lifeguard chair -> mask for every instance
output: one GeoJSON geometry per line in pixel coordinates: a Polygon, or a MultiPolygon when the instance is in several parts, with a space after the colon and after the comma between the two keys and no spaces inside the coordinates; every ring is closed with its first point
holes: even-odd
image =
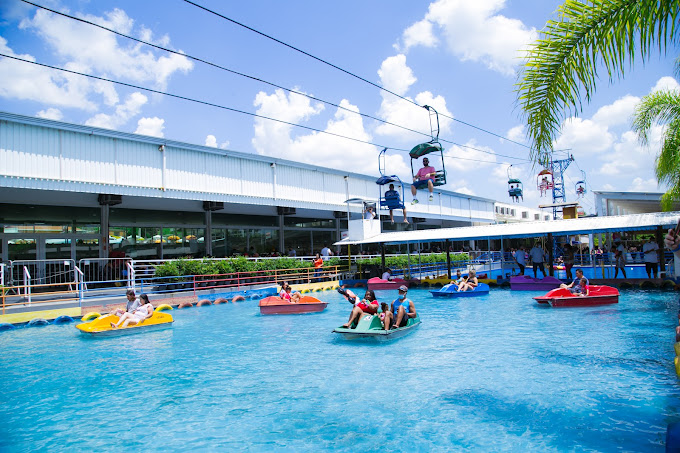
{"type": "Polygon", "coordinates": [[[412,177],[415,179],[418,170],[414,168],[414,161],[418,161],[422,157],[431,154],[436,154],[441,162],[441,170],[436,170],[433,185],[438,186],[446,184],[446,174],[444,160],[443,149],[438,139],[439,131],[439,121],[437,112],[432,106],[425,105],[424,108],[428,109],[429,115],[432,139],[428,142],[419,144],[412,148],[409,154],[411,158],[411,169],[412,177]]]}

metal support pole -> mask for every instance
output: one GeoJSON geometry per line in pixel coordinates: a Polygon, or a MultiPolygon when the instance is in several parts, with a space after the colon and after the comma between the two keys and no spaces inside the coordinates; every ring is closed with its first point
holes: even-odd
{"type": "Polygon", "coordinates": [[[656,275],[660,276],[663,275],[664,277],[666,276],[665,271],[666,271],[665,260],[665,246],[663,242],[664,234],[663,227],[659,225],[656,229],[655,239],[659,247],[658,253],[659,261],[659,273],[656,275]]]}
{"type": "Polygon", "coordinates": [[[446,249],[447,269],[447,276],[450,281],[452,279],[451,262],[450,250],[451,246],[450,247],[451,242],[448,238],[445,243],[446,245],[446,249]]]}
{"type": "Polygon", "coordinates": [[[212,237],[212,211],[209,209],[205,211],[205,218],[206,228],[204,236],[205,252],[206,256],[213,256],[212,237]]]}
{"type": "Polygon", "coordinates": [[[547,243],[548,249],[548,260],[549,274],[550,276],[554,276],[554,261],[553,240],[552,233],[548,233],[548,239],[547,243]]]}

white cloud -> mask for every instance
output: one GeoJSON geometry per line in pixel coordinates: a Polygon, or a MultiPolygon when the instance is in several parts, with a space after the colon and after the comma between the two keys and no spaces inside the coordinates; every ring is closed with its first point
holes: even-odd
{"type": "Polygon", "coordinates": [[[136,134],[159,137],[164,137],[163,131],[164,127],[164,121],[166,120],[156,117],[145,117],[138,120],[138,126],[135,132],[136,134]]]}
{"type": "MultiPolygon", "coordinates": [[[[122,80],[131,80],[135,82],[149,82],[157,88],[164,89],[172,75],[178,72],[187,72],[193,68],[193,63],[184,56],[176,55],[156,57],[141,45],[120,45],[116,36],[112,33],[38,9],[32,18],[24,18],[19,25],[21,29],[35,33],[53,52],[56,61],[47,61],[70,70],[122,80]]],[[[4,58],[0,62],[0,96],[43,103],[52,106],[76,108],[92,112],[97,110],[100,103],[113,107],[119,103],[119,98],[113,84],[4,58]],[[101,95],[100,99],[93,95],[101,95]]],[[[134,36],[134,22],[123,10],[115,9],[101,16],[80,15],[85,19],[134,36]]],[[[18,55],[13,52],[5,38],[0,37],[0,49],[3,53],[31,61],[37,61],[32,55],[18,55]]],[[[107,116],[100,114],[89,120],[107,128],[116,123],[116,114],[107,116]]],[[[142,27],[141,34],[151,39],[150,31],[142,27]]],[[[165,36],[156,41],[169,42],[165,36]]]]}
{"type": "MultiPolygon", "coordinates": [[[[435,47],[439,42],[438,38],[434,35],[433,28],[433,23],[426,19],[425,19],[415,23],[406,29],[403,33],[403,44],[406,49],[417,46],[431,47],[435,47]]],[[[395,48],[400,48],[396,44],[395,48]]]]}
{"type": "Polygon", "coordinates": [[[59,121],[63,118],[63,114],[59,109],[53,108],[49,108],[44,110],[39,111],[36,115],[37,117],[59,121]]]}
{"type": "Polygon", "coordinates": [[[647,179],[645,180],[637,176],[632,182],[628,190],[636,192],[658,192],[659,190],[658,184],[656,179],[654,178],[647,179]]]}
{"type": "MultiPolygon", "coordinates": [[[[376,158],[378,151],[374,146],[326,134],[314,132],[306,135],[294,135],[293,126],[263,119],[255,118],[255,133],[252,143],[255,149],[259,154],[282,157],[292,160],[314,164],[322,164],[326,167],[349,170],[371,174],[377,174],[377,165],[376,158]]],[[[312,105],[310,98],[291,93],[287,95],[281,90],[276,90],[271,96],[263,92],[258,93],[255,100],[258,114],[282,119],[294,123],[300,124],[321,112],[324,106],[320,104],[312,105]]],[[[328,121],[324,130],[331,133],[364,141],[371,141],[371,136],[365,131],[361,116],[338,108],[332,119],[328,121]]],[[[390,173],[397,173],[406,169],[402,156],[390,155],[387,165],[390,173]]],[[[357,107],[345,100],[339,102],[343,108],[358,111],[357,107]]]]}
{"type": "MultiPolygon", "coordinates": [[[[439,114],[440,136],[449,133],[453,115],[447,108],[446,101],[442,96],[436,96],[427,90],[416,95],[414,100],[418,106],[385,92],[381,92],[382,102],[378,113],[379,117],[393,124],[404,126],[416,131],[422,132],[422,135],[402,128],[383,123],[379,124],[373,132],[377,135],[393,137],[405,141],[418,143],[430,140],[427,136],[431,133],[429,112],[418,105],[428,105],[434,108],[439,114]]],[[[417,80],[413,75],[411,68],[406,65],[406,57],[402,55],[397,55],[384,60],[378,73],[381,79],[381,85],[403,96],[407,93],[412,84],[417,80]]],[[[436,123],[433,117],[433,125],[436,123]]]]}
{"type": "Polygon", "coordinates": [[[632,95],[626,95],[613,103],[602,107],[593,115],[592,120],[595,122],[608,127],[624,124],[628,124],[637,104],[640,102],[640,98],[632,95]]]}
{"type": "MultiPolygon", "coordinates": [[[[208,134],[205,140],[205,146],[217,148],[218,147],[216,135],[208,134]]],[[[228,146],[230,142],[226,141],[219,145],[220,150],[221,149],[226,149],[228,146]]]]}
{"type": "Polygon", "coordinates": [[[575,152],[599,153],[607,150],[613,145],[615,138],[613,134],[609,132],[606,126],[591,120],[571,117],[563,122],[561,135],[557,139],[554,144],[554,149],[570,149],[575,152]]]}
{"type": "Polygon", "coordinates": [[[378,73],[383,87],[400,95],[404,95],[408,90],[417,80],[412,71],[406,64],[406,57],[402,53],[385,59],[382,63],[378,73]]]}
{"type": "Polygon", "coordinates": [[[507,134],[506,132],[506,137],[510,140],[519,142],[523,142],[525,138],[524,125],[518,125],[508,130],[507,134]]]}
{"type": "MultiPolygon", "coordinates": [[[[7,58],[0,58],[0,97],[40,102],[46,104],[64,107],[75,107],[89,111],[96,110],[96,105],[86,98],[91,86],[90,82],[83,77],[60,72],[7,58]]],[[[0,52],[30,61],[36,61],[33,56],[26,54],[16,54],[7,44],[7,40],[0,36],[0,52]]],[[[75,69],[72,65],[67,69],[75,69]]]]}
{"type": "Polygon", "coordinates": [[[468,187],[467,184],[468,184],[464,179],[463,181],[459,181],[456,185],[454,185],[452,190],[459,193],[469,195],[476,195],[475,191],[468,187]]]}
{"type": "Polygon", "coordinates": [[[424,19],[406,29],[402,37],[404,52],[413,46],[419,45],[434,46],[437,40],[432,31],[422,22],[427,22],[439,26],[445,38],[449,50],[460,59],[481,62],[491,69],[507,75],[513,75],[516,67],[521,61],[521,51],[538,37],[535,28],[527,28],[520,20],[508,18],[497,13],[505,7],[505,0],[478,0],[473,2],[468,0],[439,0],[429,5],[429,10],[424,19]],[[418,31],[422,36],[415,36],[418,31]]]}
{"type": "MultiPolygon", "coordinates": [[[[177,71],[186,73],[193,68],[193,63],[186,57],[174,54],[164,55],[157,58],[147,47],[140,44],[120,45],[117,36],[107,31],[38,9],[33,18],[22,20],[20,27],[33,31],[47,43],[62,58],[88,68],[93,72],[108,75],[114,78],[132,80],[138,82],[151,82],[160,89],[165,89],[170,76],[177,71]]],[[[117,8],[105,13],[103,17],[89,15],[75,14],[79,17],[125,34],[134,34],[134,21],[122,10],[117,8]]],[[[150,31],[143,27],[141,34],[150,39],[150,31]]]]}
{"type": "Polygon", "coordinates": [[[662,90],[671,90],[680,91],[680,85],[674,78],[669,76],[664,77],[660,78],[650,92],[653,93],[662,90]]]}
{"type": "Polygon", "coordinates": [[[455,170],[468,172],[472,170],[478,170],[481,168],[487,168],[491,165],[496,165],[496,156],[493,149],[487,146],[478,145],[475,140],[472,139],[465,143],[465,147],[454,145],[444,152],[445,158],[445,162],[447,170],[455,170]]]}
{"type": "Polygon", "coordinates": [[[89,119],[85,123],[86,125],[110,129],[117,129],[124,125],[127,121],[141,112],[141,107],[147,103],[148,98],[139,92],[135,92],[129,95],[125,103],[117,105],[113,114],[108,114],[100,113],[89,119]]]}
{"type": "Polygon", "coordinates": [[[215,136],[213,135],[207,135],[207,136],[205,140],[205,146],[210,147],[217,147],[217,140],[215,136]]]}

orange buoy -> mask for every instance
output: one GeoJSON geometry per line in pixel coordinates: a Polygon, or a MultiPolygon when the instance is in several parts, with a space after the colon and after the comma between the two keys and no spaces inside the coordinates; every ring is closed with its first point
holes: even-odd
{"type": "Polygon", "coordinates": [[[228,303],[229,301],[228,299],[224,298],[219,298],[214,301],[214,304],[219,304],[228,303]]]}
{"type": "Polygon", "coordinates": [[[245,297],[241,295],[238,295],[233,297],[232,302],[244,301],[245,299],[245,297]]]}
{"type": "Polygon", "coordinates": [[[204,300],[200,300],[197,304],[197,306],[212,305],[212,303],[211,301],[207,299],[202,299],[204,300]]]}
{"type": "Polygon", "coordinates": [[[181,302],[178,307],[179,309],[186,308],[192,308],[193,306],[194,305],[190,302],[181,302]]]}

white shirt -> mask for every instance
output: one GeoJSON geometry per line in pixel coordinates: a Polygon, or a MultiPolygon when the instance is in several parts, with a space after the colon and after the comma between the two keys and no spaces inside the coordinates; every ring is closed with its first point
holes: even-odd
{"type": "Polygon", "coordinates": [[[658,263],[658,258],[656,250],[660,249],[656,242],[648,242],[643,245],[642,249],[644,254],[644,258],[645,262],[654,263],[658,263]]]}
{"type": "Polygon", "coordinates": [[[381,280],[389,280],[391,276],[391,274],[387,271],[383,273],[381,278],[383,279],[381,280]]]}
{"type": "Polygon", "coordinates": [[[330,255],[332,255],[332,254],[331,250],[327,247],[324,247],[321,251],[322,258],[324,261],[328,259],[329,259],[330,255]]]}

